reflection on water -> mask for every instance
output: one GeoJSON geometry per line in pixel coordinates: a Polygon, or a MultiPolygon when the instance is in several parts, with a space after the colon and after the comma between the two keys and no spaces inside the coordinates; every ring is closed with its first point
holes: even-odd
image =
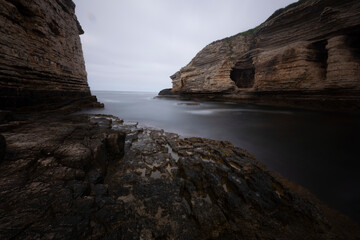
{"type": "Polygon", "coordinates": [[[148,126],[159,128],[186,136],[197,136],[221,140],[229,140],[235,145],[248,150],[270,169],[280,172],[284,176],[308,188],[312,192],[329,205],[340,210],[360,223],[360,176],[358,172],[360,168],[359,154],[360,138],[360,117],[343,115],[265,107],[243,104],[202,102],[198,105],[176,100],[154,99],[155,93],[111,92],[94,92],[98,99],[106,105],[104,109],[87,111],[94,113],[112,114],[128,121],[136,121],[148,126]]]}

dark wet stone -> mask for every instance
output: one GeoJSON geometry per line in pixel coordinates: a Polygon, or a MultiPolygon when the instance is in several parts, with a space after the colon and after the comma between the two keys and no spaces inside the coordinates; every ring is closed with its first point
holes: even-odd
{"type": "Polygon", "coordinates": [[[6,141],[4,137],[5,136],[0,135],[0,163],[1,163],[5,156],[6,150],[6,141]]]}
{"type": "Polygon", "coordinates": [[[91,150],[82,144],[70,142],[67,144],[63,144],[56,150],[54,154],[55,156],[62,165],[73,168],[78,169],[82,169],[87,168],[91,158],[91,150]]]}
{"type": "Polygon", "coordinates": [[[96,170],[90,170],[87,175],[87,178],[88,182],[93,184],[102,183],[104,181],[104,177],[102,173],[100,171],[96,170]]]}
{"type": "Polygon", "coordinates": [[[174,95],[174,93],[173,93],[171,88],[167,88],[169,89],[164,89],[159,92],[158,95],[162,96],[166,95],[164,96],[174,95]]]}
{"type": "Polygon", "coordinates": [[[159,130],[140,128],[135,124],[127,124],[112,116],[97,116],[74,115],[66,117],[60,116],[42,117],[2,133],[7,140],[7,154],[0,167],[0,239],[171,239],[355,239],[359,234],[357,225],[344,217],[331,212],[312,196],[299,191],[291,184],[276,176],[258,164],[254,158],[244,150],[234,147],[231,143],[198,138],[181,138],[177,135],[159,130]]]}
{"type": "Polygon", "coordinates": [[[10,121],[14,120],[14,116],[13,116],[12,112],[8,111],[0,110],[0,124],[6,123],[10,121]]]}
{"type": "Polygon", "coordinates": [[[108,191],[108,186],[103,184],[91,184],[91,195],[99,196],[106,195],[108,191]]]}
{"type": "Polygon", "coordinates": [[[108,154],[110,154],[110,159],[117,159],[121,158],[124,154],[124,146],[126,134],[121,132],[119,133],[113,133],[108,135],[106,139],[106,145],[108,154]]]}
{"type": "Polygon", "coordinates": [[[73,180],[75,181],[69,181],[68,184],[69,188],[73,191],[73,197],[74,199],[85,196],[90,194],[90,184],[85,182],[79,181],[73,180]]]}

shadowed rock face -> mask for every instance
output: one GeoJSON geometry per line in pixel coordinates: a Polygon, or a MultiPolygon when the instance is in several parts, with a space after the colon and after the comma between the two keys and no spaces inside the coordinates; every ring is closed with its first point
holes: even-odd
{"type": "Polygon", "coordinates": [[[6,150],[6,143],[5,139],[1,134],[0,136],[0,163],[1,163],[5,156],[6,150]]]}
{"type": "Polygon", "coordinates": [[[75,16],[75,4],[70,0],[36,0],[32,1],[22,0],[0,0],[0,55],[0,109],[13,109],[44,104],[49,107],[72,100],[90,96],[81,44],[79,36],[83,31],[75,16]]]}
{"type": "Polygon", "coordinates": [[[345,217],[330,211],[304,190],[299,191],[298,186],[292,185],[265,169],[247,151],[234,147],[231,143],[200,138],[182,138],[175,134],[139,126],[135,123],[126,123],[113,116],[74,115],[65,117],[61,116],[40,116],[36,118],[26,117],[26,121],[15,120],[8,122],[8,130],[3,132],[8,145],[6,156],[0,166],[0,239],[300,239],[356,239],[359,235],[358,226],[345,217]]]}
{"type": "Polygon", "coordinates": [[[323,108],[329,102],[329,108],[339,105],[337,109],[352,109],[359,112],[360,102],[360,40],[360,2],[356,0],[343,1],[327,0],[305,0],[284,9],[278,10],[265,22],[253,30],[211,43],[198,53],[192,61],[171,77],[173,81],[172,91],[181,94],[222,94],[224,98],[235,100],[294,106],[300,103],[312,107],[323,108]]]}

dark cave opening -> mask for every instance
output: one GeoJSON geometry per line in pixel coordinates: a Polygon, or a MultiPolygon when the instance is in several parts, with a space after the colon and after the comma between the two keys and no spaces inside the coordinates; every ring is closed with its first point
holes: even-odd
{"type": "Polygon", "coordinates": [[[230,72],[230,77],[235,83],[238,88],[252,88],[254,84],[255,69],[250,58],[247,60],[243,61],[236,63],[236,64],[232,69],[231,74],[230,72]]]}
{"type": "Polygon", "coordinates": [[[327,62],[328,58],[328,51],[326,48],[327,44],[328,44],[327,40],[323,40],[325,41],[321,41],[313,43],[312,46],[316,51],[315,61],[321,64],[320,65],[323,79],[326,79],[326,76],[328,64],[327,62]]]}
{"type": "Polygon", "coordinates": [[[360,60],[360,32],[354,32],[353,34],[349,35],[348,34],[347,40],[347,44],[351,50],[351,51],[353,55],[356,60],[360,60]]]}

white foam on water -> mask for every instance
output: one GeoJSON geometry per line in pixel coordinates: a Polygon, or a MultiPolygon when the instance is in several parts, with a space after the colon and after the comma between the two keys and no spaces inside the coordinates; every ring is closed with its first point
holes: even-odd
{"type": "Polygon", "coordinates": [[[256,113],[275,114],[281,114],[290,115],[294,113],[290,111],[281,111],[254,109],[202,109],[198,110],[189,110],[185,112],[195,115],[210,115],[218,113],[229,112],[236,112],[237,114],[246,113],[256,113]]]}
{"type": "Polygon", "coordinates": [[[239,109],[239,111],[244,112],[249,112],[258,113],[275,114],[287,114],[289,115],[294,113],[290,111],[282,111],[272,110],[268,110],[252,109],[239,109]]]}
{"type": "Polygon", "coordinates": [[[121,103],[122,101],[110,99],[101,99],[101,101],[107,103],[105,102],[112,103],[121,103]]]}
{"type": "Polygon", "coordinates": [[[238,109],[203,109],[199,110],[190,110],[185,112],[196,115],[211,115],[216,113],[225,112],[239,112],[242,110],[238,109]]]}
{"type": "Polygon", "coordinates": [[[188,111],[185,112],[196,115],[211,115],[215,113],[215,111],[213,110],[192,110],[188,111]]]}

